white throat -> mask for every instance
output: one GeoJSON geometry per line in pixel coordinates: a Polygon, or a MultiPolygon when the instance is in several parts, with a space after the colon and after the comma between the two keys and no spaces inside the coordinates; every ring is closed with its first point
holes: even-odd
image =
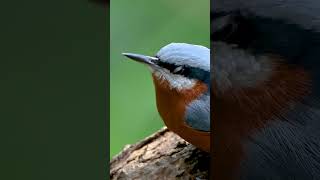
{"type": "Polygon", "coordinates": [[[184,77],[185,76],[170,73],[168,70],[164,69],[156,69],[150,68],[152,73],[157,77],[160,82],[160,83],[166,81],[170,84],[168,85],[173,89],[182,90],[191,89],[196,84],[196,80],[195,79],[191,79],[184,77]]]}

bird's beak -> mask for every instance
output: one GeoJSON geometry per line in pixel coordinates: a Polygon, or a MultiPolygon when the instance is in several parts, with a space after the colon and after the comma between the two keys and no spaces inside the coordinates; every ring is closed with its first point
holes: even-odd
{"type": "Polygon", "coordinates": [[[149,65],[156,65],[155,62],[159,60],[158,58],[144,55],[131,53],[123,53],[121,54],[135,61],[149,65]]]}

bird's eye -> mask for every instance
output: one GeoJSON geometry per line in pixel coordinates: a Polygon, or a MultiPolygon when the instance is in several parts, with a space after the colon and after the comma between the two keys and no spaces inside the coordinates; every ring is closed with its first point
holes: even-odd
{"type": "Polygon", "coordinates": [[[253,20],[247,17],[246,15],[240,14],[237,12],[236,12],[225,15],[218,16],[213,19],[211,34],[213,41],[222,41],[231,44],[235,44],[239,46],[237,47],[247,48],[256,38],[256,32],[255,28],[253,24],[253,20]],[[249,34],[250,36],[247,35],[249,34]]]}
{"type": "Polygon", "coordinates": [[[232,33],[232,32],[236,30],[236,26],[237,26],[236,22],[233,20],[235,19],[233,15],[226,15],[224,16],[213,18],[213,23],[211,25],[211,33],[212,33],[216,36],[227,36],[232,33]]]}
{"type": "Polygon", "coordinates": [[[173,73],[177,74],[181,74],[184,70],[184,67],[183,66],[180,66],[176,67],[173,71],[173,73]]]}
{"type": "Polygon", "coordinates": [[[213,40],[220,41],[228,41],[232,40],[237,33],[239,29],[239,22],[237,21],[237,17],[233,15],[227,15],[213,20],[211,33],[213,40]]]}
{"type": "Polygon", "coordinates": [[[175,74],[184,75],[184,76],[189,74],[190,70],[188,66],[180,65],[173,64],[160,61],[158,61],[157,64],[159,66],[166,69],[172,73],[175,74]]]}

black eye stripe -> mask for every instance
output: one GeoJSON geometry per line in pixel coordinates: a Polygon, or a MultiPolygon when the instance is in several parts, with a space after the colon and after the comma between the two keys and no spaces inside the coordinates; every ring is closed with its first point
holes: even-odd
{"type": "MultiPolygon", "coordinates": [[[[240,47],[243,48],[247,48],[256,38],[256,29],[252,21],[253,20],[249,18],[245,15],[239,14],[238,12],[234,12],[234,13],[228,15],[229,17],[225,19],[227,23],[223,23],[219,26],[215,27],[217,31],[213,31],[211,34],[213,41],[222,41],[231,44],[236,44],[240,47]],[[251,34],[248,37],[247,34],[251,34]]],[[[214,24],[214,19],[213,22],[214,24]]]]}
{"type": "Polygon", "coordinates": [[[168,63],[161,61],[157,61],[157,65],[170,71],[170,72],[174,74],[178,74],[186,76],[188,75],[188,72],[190,72],[191,67],[190,67],[183,65],[179,65],[168,63]],[[177,68],[180,68],[180,70],[177,70],[177,68]]]}
{"type": "Polygon", "coordinates": [[[169,70],[171,72],[173,72],[177,67],[178,69],[179,65],[172,64],[160,61],[158,61],[157,65],[159,65],[159,66],[169,70]]]}
{"type": "MultiPolygon", "coordinates": [[[[161,61],[162,60],[158,60],[155,62],[154,63],[163,68],[168,69],[171,73],[176,74],[178,74],[191,79],[197,79],[206,83],[206,84],[210,84],[210,72],[199,68],[187,66],[185,65],[177,65],[161,61]],[[176,68],[180,68],[178,69],[176,71],[176,68]]],[[[157,58],[159,58],[158,56],[157,58]]]]}
{"type": "Polygon", "coordinates": [[[211,12],[210,14],[210,18],[213,19],[219,18],[225,16],[229,15],[230,14],[232,13],[228,12],[211,12]]]}
{"type": "Polygon", "coordinates": [[[173,64],[166,63],[161,61],[158,61],[157,65],[159,65],[161,67],[165,68],[169,70],[172,70],[176,68],[177,66],[173,64]]]}

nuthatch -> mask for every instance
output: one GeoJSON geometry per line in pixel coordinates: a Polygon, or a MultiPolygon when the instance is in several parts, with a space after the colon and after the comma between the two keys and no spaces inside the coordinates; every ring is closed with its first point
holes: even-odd
{"type": "Polygon", "coordinates": [[[157,108],[165,124],[169,129],[177,134],[190,143],[203,150],[209,152],[210,150],[210,66],[210,50],[204,46],[187,44],[185,43],[171,43],[171,44],[164,46],[154,57],[129,53],[122,53],[127,57],[148,66],[151,70],[156,93],[156,100],[157,108]]]}
{"type": "Polygon", "coordinates": [[[249,180],[310,180],[320,179],[320,60],[320,1],[314,0],[215,0],[211,8],[211,15],[212,25],[211,29],[213,62],[212,69],[215,85],[212,91],[213,107],[212,112],[215,116],[213,127],[213,149],[211,150],[213,167],[213,179],[226,180],[234,179],[249,180]]]}

